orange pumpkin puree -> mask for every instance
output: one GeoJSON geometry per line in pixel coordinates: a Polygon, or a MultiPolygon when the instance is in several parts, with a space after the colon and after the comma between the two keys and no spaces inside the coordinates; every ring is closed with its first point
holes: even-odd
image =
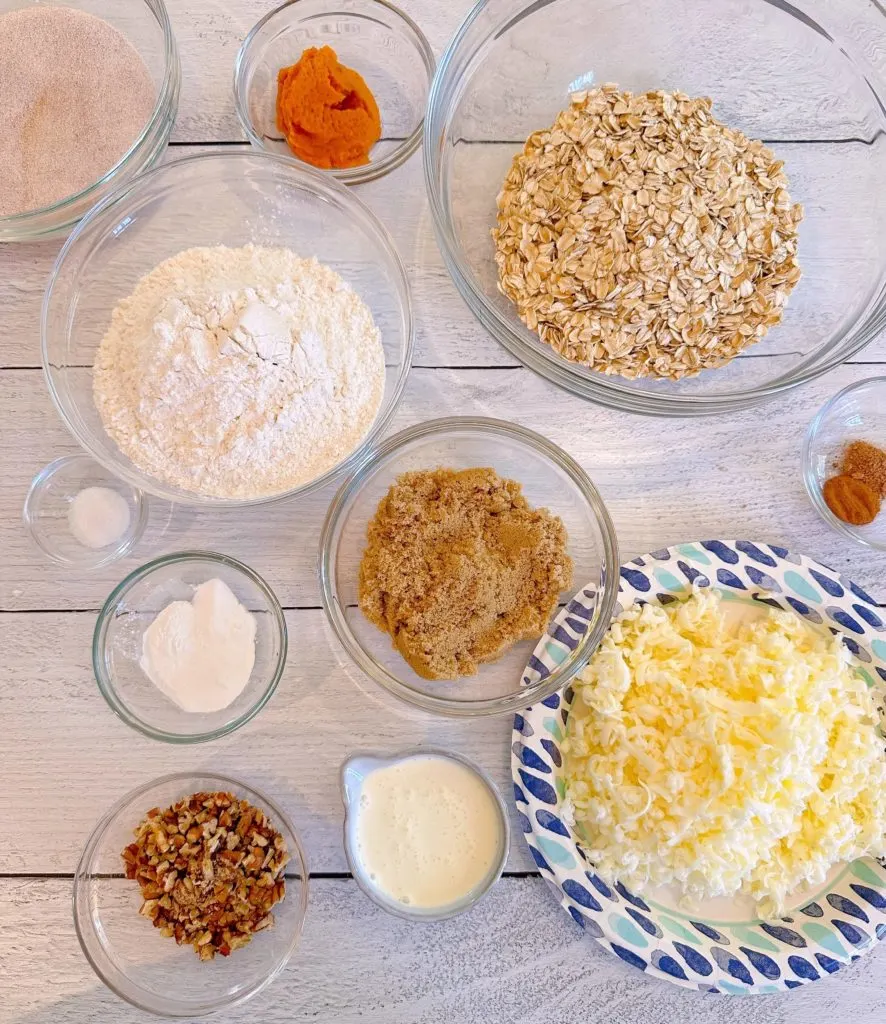
{"type": "Polygon", "coordinates": [[[360,166],[369,162],[369,151],[381,136],[380,114],[375,99],[362,77],[355,71],[339,63],[332,47],[306,49],[296,64],[279,70],[276,110],[277,125],[295,156],[317,167],[328,169],[360,166]]]}

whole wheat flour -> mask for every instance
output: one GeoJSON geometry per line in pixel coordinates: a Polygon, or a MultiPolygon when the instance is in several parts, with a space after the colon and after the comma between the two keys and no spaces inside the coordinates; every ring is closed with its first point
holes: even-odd
{"type": "Polygon", "coordinates": [[[385,380],[384,356],[380,335],[367,305],[331,268],[287,250],[249,245],[241,248],[208,247],[188,249],[156,266],[114,310],[110,327],[97,350],[94,371],[94,400],[105,429],[126,456],[147,473],[168,484],[209,497],[251,499],[280,493],[313,480],[350,454],[365,437],[381,405],[385,380]]]}

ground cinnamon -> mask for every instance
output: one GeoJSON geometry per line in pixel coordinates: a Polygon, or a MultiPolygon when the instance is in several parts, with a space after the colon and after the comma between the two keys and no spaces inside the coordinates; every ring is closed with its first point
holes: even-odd
{"type": "Polygon", "coordinates": [[[334,50],[326,46],[306,50],[295,65],[279,69],[276,111],[277,125],[295,156],[313,165],[324,169],[353,167],[369,163],[369,151],[381,136],[381,124],[378,106],[368,86],[357,72],[339,63],[334,50]]]}
{"type": "Polygon", "coordinates": [[[481,663],[495,660],[514,643],[541,635],[562,591],[572,584],[572,562],[566,552],[567,535],[562,521],[545,509],[532,509],[526,501],[519,483],[499,477],[491,468],[460,470],[443,469],[409,472],[399,477],[382,500],[367,530],[368,541],[359,572],[359,605],[370,622],[391,635],[393,643],[416,673],[427,679],[451,679],[475,673],[481,663]]]}
{"type": "Polygon", "coordinates": [[[880,511],[881,503],[879,494],[867,484],[844,473],[826,480],[823,489],[823,497],[828,507],[839,519],[851,525],[861,526],[871,523],[880,511]]]}
{"type": "Polygon", "coordinates": [[[886,452],[866,441],[858,440],[849,443],[843,455],[841,472],[864,482],[882,497],[886,497],[886,452]]]}

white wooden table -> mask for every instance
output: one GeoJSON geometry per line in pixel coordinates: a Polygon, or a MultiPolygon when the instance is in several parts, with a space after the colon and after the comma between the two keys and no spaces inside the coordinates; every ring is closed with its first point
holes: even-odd
{"type": "MultiPolygon", "coordinates": [[[[347,667],[324,622],[314,568],[320,523],[332,490],[254,514],[215,514],[181,510],[157,549],[88,577],[59,571],[38,557],[21,527],[21,506],[31,478],[47,462],[76,448],[52,410],[39,367],[38,310],[57,243],[0,247],[0,818],[0,1021],[21,1024],[114,1024],[149,1019],[105,990],[80,953],[70,914],[71,877],[82,846],[99,816],[128,789],[172,770],[215,768],[252,780],[286,807],[306,845],[312,877],[308,917],[301,946],[280,980],[225,1021],[414,1024],[446,1020],[452,1024],[619,1022],[807,1022],[834,1019],[860,1024],[886,1020],[886,950],[882,949],[832,977],[783,996],[741,1000],[689,992],[648,978],[601,951],[558,906],[536,873],[516,828],[507,874],[486,901],[464,917],[440,924],[414,925],[389,917],[364,898],[348,874],[340,839],[339,764],[357,746],[392,750],[425,741],[456,747],[485,766],[508,793],[510,721],[453,722],[412,713],[383,697],[347,667]],[[290,629],[290,660],[277,694],[256,720],[226,740],[189,749],[144,740],[113,716],[97,691],[90,664],[90,642],[97,609],[115,583],[148,555],[189,547],[213,548],[245,560],[265,576],[284,604],[290,629]]],[[[701,536],[740,537],[774,542],[813,555],[886,599],[886,558],[851,546],[822,524],[804,495],[798,466],[802,434],[817,406],[845,384],[886,370],[886,341],[882,337],[850,364],[781,400],[741,415],[703,420],[655,421],[610,412],[566,395],[522,368],[481,330],[451,285],[434,244],[418,154],[401,169],[358,191],[392,231],[411,276],[418,316],[417,356],[393,429],[435,416],[472,413],[509,418],[544,433],[572,453],[595,480],[614,518],[623,558],[701,536]]],[[[181,52],[184,82],[171,156],[243,143],[230,96],[232,62],[242,36],[272,5],[271,0],[168,0],[181,52]]],[[[439,53],[467,8],[467,0],[403,0],[439,53]]]]}

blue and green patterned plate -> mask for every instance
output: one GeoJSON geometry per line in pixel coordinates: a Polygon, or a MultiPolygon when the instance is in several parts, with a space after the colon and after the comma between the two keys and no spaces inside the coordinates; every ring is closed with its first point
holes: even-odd
{"type": "MultiPolygon", "coordinates": [[[[886,864],[867,858],[836,867],[820,889],[799,894],[799,908],[775,924],[757,919],[750,899],[708,901],[692,914],[681,908],[678,894],[663,890],[638,896],[616,881],[599,877],[582,849],[579,838],[560,813],[565,791],[560,748],[573,695],[569,687],[515,717],[511,763],[517,812],[531,852],[543,876],[554,884],[564,909],[606,949],[646,973],[691,988],[737,994],[768,993],[791,989],[830,974],[869,951],[886,933],[886,864]]],[[[638,601],[666,603],[687,595],[692,585],[716,587],[725,599],[792,610],[818,628],[839,632],[855,659],[856,669],[875,693],[881,716],[886,715],[886,613],[858,586],[825,566],[776,546],[738,541],[701,541],[654,552],[621,567],[618,604],[623,609],[638,601]]],[[[562,610],[538,645],[523,680],[532,684],[565,658],[583,632],[592,613],[593,591],[585,588],[562,610]]]]}

